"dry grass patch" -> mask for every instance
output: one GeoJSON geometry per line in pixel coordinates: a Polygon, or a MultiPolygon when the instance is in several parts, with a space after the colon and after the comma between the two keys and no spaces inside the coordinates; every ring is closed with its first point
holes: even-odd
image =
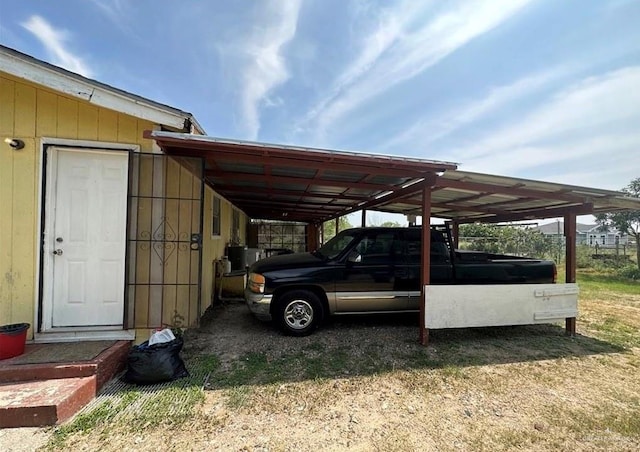
{"type": "Polygon", "coordinates": [[[640,351],[639,324],[640,291],[638,285],[592,279],[582,284],[581,311],[576,338],[565,337],[562,326],[547,325],[434,331],[430,347],[418,346],[416,317],[338,319],[308,338],[283,337],[270,326],[255,321],[242,305],[229,305],[219,309],[205,328],[187,335],[185,353],[212,364],[200,393],[202,397],[190,415],[175,423],[152,424],[137,431],[129,425],[93,424],[90,435],[71,431],[64,446],[88,450],[160,450],[334,451],[489,450],[640,450],[640,351]]]}

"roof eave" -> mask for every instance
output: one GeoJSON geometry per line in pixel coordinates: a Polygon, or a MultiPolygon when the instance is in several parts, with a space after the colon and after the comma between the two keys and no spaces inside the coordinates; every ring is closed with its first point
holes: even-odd
{"type": "Polygon", "coordinates": [[[110,86],[40,60],[4,46],[0,46],[0,71],[25,80],[44,86],[72,97],[86,101],[97,106],[114,110],[148,121],[180,130],[184,130],[185,120],[192,124],[192,132],[204,134],[204,130],[192,114],[127,92],[110,86]]]}

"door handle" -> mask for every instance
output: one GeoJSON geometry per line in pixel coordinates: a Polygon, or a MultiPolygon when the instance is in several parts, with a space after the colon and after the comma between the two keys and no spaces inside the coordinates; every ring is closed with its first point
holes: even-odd
{"type": "Polygon", "coordinates": [[[63,254],[63,250],[61,249],[57,249],[53,251],[53,254],[56,255],[61,256],[63,254]]]}

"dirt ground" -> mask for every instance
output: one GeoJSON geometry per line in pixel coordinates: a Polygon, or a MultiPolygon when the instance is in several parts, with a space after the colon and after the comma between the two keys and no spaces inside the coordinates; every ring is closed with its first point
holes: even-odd
{"type": "MultiPolygon", "coordinates": [[[[458,336],[434,335],[431,346],[423,350],[418,344],[418,322],[415,316],[338,318],[306,338],[293,338],[281,335],[272,325],[258,322],[240,305],[229,305],[197,335],[191,347],[216,352],[224,366],[231,366],[248,352],[264,353],[272,360],[322,343],[321,350],[341,350],[351,359],[366,360],[371,347],[379,347],[383,355],[397,360],[396,369],[388,372],[362,372],[351,374],[346,370],[337,379],[316,381],[296,381],[251,387],[246,394],[247,403],[230,409],[228,391],[217,389],[209,390],[201,413],[207,427],[194,423],[189,426],[190,435],[187,441],[165,437],[174,448],[266,451],[271,450],[368,450],[387,451],[430,450],[511,450],[515,448],[535,450],[640,450],[640,436],[618,434],[614,424],[639,415],[640,371],[640,349],[621,354],[605,346],[601,353],[594,342],[584,346],[564,337],[562,328],[545,326],[540,330],[507,330],[505,335],[514,334],[516,343],[526,344],[528,331],[550,336],[541,340],[562,342],[545,356],[545,350],[535,350],[533,354],[520,353],[508,338],[500,338],[488,348],[477,347],[480,365],[464,365],[467,355],[460,354],[461,365],[449,364],[440,365],[441,354],[453,351],[447,341],[457,342],[458,336]],[[418,352],[437,364],[411,368],[402,357],[418,352]],[[591,418],[590,412],[611,409],[614,419],[591,418]],[[622,411],[609,407],[626,404],[630,404],[622,411]],[[512,346],[514,350],[500,350],[512,346]]],[[[630,308],[640,313],[639,296],[632,299],[630,308]]],[[[473,349],[474,338],[460,341],[473,349]]]]}
{"type": "Polygon", "coordinates": [[[10,429],[0,429],[0,450],[8,452],[29,452],[34,451],[43,446],[47,443],[49,437],[49,433],[47,429],[39,428],[14,428],[10,429]]]}
{"type": "MultiPolygon", "coordinates": [[[[248,378],[238,386],[208,381],[204,402],[192,418],[181,424],[142,428],[133,435],[130,429],[104,428],[93,433],[70,438],[64,449],[79,450],[163,450],[308,451],[515,450],[640,450],[637,419],[640,412],[640,349],[632,347],[624,351],[596,338],[578,324],[579,338],[566,338],[558,325],[436,333],[427,349],[417,345],[418,324],[415,316],[342,318],[330,322],[311,336],[300,338],[285,337],[270,324],[256,321],[242,304],[230,303],[216,309],[200,329],[186,333],[184,354],[212,354],[219,358],[221,374],[235,372],[251,354],[265,357],[264,372],[287,357],[302,353],[305,359],[293,362],[286,375],[264,383],[248,378]],[[336,360],[319,362],[336,369],[334,377],[309,378],[302,367],[320,355],[330,353],[336,360]]],[[[33,450],[44,443],[51,429],[16,429],[0,432],[0,450],[33,450]]],[[[640,294],[629,302],[627,308],[640,313],[640,294]]],[[[317,369],[318,375],[327,375],[327,369],[317,369]]]]}

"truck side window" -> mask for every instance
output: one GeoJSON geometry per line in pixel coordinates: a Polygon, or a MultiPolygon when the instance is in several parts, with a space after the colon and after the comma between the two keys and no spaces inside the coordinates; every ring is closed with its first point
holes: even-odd
{"type": "Polygon", "coordinates": [[[356,237],[356,233],[352,230],[346,230],[341,232],[332,238],[326,243],[317,250],[321,255],[328,259],[332,259],[339,255],[350,243],[354,241],[356,237]]]}
{"type": "MultiPolygon", "coordinates": [[[[409,264],[421,264],[422,245],[421,234],[418,229],[407,234],[406,241],[406,259],[409,264]]],[[[447,246],[441,234],[432,232],[431,239],[431,262],[434,264],[440,264],[449,262],[449,254],[447,246]]]]}
{"type": "Polygon", "coordinates": [[[393,253],[394,247],[394,233],[370,233],[363,237],[359,244],[355,247],[361,256],[361,264],[388,264],[393,261],[394,257],[393,253]]]}
{"type": "Polygon", "coordinates": [[[443,242],[431,242],[431,263],[444,263],[448,262],[449,257],[447,245],[443,242]]]}

